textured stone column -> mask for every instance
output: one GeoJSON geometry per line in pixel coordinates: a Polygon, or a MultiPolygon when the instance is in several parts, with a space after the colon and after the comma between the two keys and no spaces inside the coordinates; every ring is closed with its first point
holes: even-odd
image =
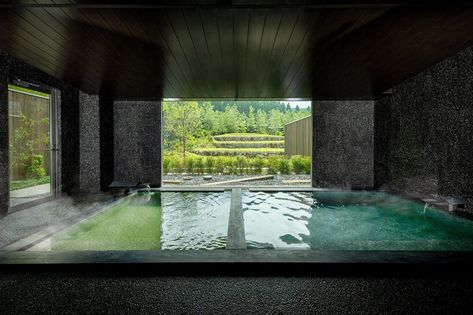
{"type": "Polygon", "coordinates": [[[374,118],[374,101],[313,101],[313,165],[312,169],[313,187],[332,187],[361,189],[373,187],[373,140],[374,118]]]}
{"type": "Polygon", "coordinates": [[[79,121],[79,90],[75,88],[67,86],[64,89],[61,95],[62,100],[61,101],[61,143],[62,183],[62,191],[71,194],[79,190],[79,172],[80,158],[79,121]]]}
{"type": "Polygon", "coordinates": [[[114,179],[118,181],[137,182],[147,182],[159,187],[161,183],[161,102],[156,100],[150,101],[128,100],[114,101],[114,179]]]}
{"type": "Polygon", "coordinates": [[[100,124],[100,185],[102,191],[107,191],[110,184],[114,179],[114,130],[113,98],[102,96],[101,95],[99,100],[100,124]]]}
{"type": "Polygon", "coordinates": [[[100,191],[100,126],[99,103],[99,95],[90,95],[80,91],[79,94],[79,122],[80,126],[79,143],[80,148],[79,165],[79,188],[80,192],[84,192],[95,193],[100,191]]]}
{"type": "Polygon", "coordinates": [[[6,215],[8,211],[9,207],[9,171],[8,144],[9,140],[8,133],[8,86],[6,77],[0,76],[0,217],[6,215]]]}

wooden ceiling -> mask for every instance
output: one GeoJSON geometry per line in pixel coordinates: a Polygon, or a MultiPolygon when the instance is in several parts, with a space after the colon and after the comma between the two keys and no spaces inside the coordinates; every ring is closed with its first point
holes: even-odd
{"type": "Polygon", "coordinates": [[[7,1],[0,1],[0,48],[51,75],[90,93],[100,93],[121,97],[216,98],[369,98],[378,96],[387,89],[466,47],[473,44],[473,7],[466,5],[451,7],[434,7],[391,5],[325,5],[299,1],[297,5],[288,5],[286,1],[204,1],[190,3],[184,1],[138,2],[131,5],[124,2],[56,1],[23,1],[20,5],[7,1]]]}

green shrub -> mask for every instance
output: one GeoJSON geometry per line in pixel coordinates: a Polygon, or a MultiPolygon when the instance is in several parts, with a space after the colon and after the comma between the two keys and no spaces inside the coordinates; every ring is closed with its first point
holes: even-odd
{"type": "Polygon", "coordinates": [[[172,168],[173,173],[179,173],[182,171],[183,165],[181,158],[180,158],[176,156],[172,156],[171,158],[170,156],[171,161],[169,166],[171,170],[172,168]]]}
{"type": "Polygon", "coordinates": [[[204,170],[204,162],[203,157],[202,157],[199,156],[195,158],[194,167],[196,171],[200,174],[203,174],[204,170]]]}
{"type": "Polygon", "coordinates": [[[234,157],[227,157],[228,159],[228,164],[230,167],[230,173],[234,175],[238,174],[238,162],[236,158],[234,157]]]}
{"type": "Polygon", "coordinates": [[[237,156],[236,159],[236,166],[239,172],[239,174],[243,174],[245,169],[247,166],[247,159],[245,157],[241,156],[237,156]]]}
{"type": "Polygon", "coordinates": [[[268,157],[267,162],[268,160],[268,173],[271,174],[275,174],[279,172],[281,174],[290,174],[290,165],[289,160],[287,157],[283,156],[270,156],[272,157],[268,157]]]}
{"type": "Polygon", "coordinates": [[[224,157],[216,157],[215,160],[215,167],[217,172],[220,173],[224,173],[225,166],[225,162],[223,158],[224,157]]]}
{"type": "Polygon", "coordinates": [[[263,159],[261,157],[257,157],[252,160],[252,165],[254,168],[254,173],[257,174],[261,174],[265,163],[264,159],[263,159]]]}
{"type": "Polygon", "coordinates": [[[289,159],[286,157],[282,157],[278,159],[277,166],[277,171],[281,174],[290,174],[290,166],[289,159]]]}
{"type": "Polygon", "coordinates": [[[165,174],[168,174],[170,170],[171,164],[171,158],[168,156],[164,156],[163,161],[163,170],[165,174]]]}
{"type": "Polygon", "coordinates": [[[30,165],[27,168],[26,173],[28,178],[34,178],[38,180],[46,175],[46,172],[44,168],[43,163],[44,159],[42,155],[33,155],[31,159],[30,165]]]}
{"type": "Polygon", "coordinates": [[[236,148],[232,149],[226,148],[197,148],[191,151],[197,155],[212,156],[236,156],[241,155],[249,157],[262,156],[280,155],[284,154],[284,148],[236,148]]]}
{"type": "Polygon", "coordinates": [[[213,169],[217,159],[214,157],[206,157],[205,162],[205,163],[207,170],[208,173],[212,173],[213,169]]]}
{"type": "Polygon", "coordinates": [[[271,174],[276,174],[276,173],[278,170],[278,162],[279,158],[275,156],[271,156],[267,158],[268,166],[268,173],[271,174]]]}
{"type": "Polygon", "coordinates": [[[306,164],[306,160],[305,157],[298,155],[294,155],[296,156],[292,156],[290,160],[292,167],[293,172],[296,174],[301,174],[305,173],[306,164]]]}
{"type": "Polygon", "coordinates": [[[188,173],[193,173],[194,171],[194,165],[195,161],[193,157],[192,156],[188,156],[185,161],[186,165],[184,166],[187,170],[188,173]]]}
{"type": "Polygon", "coordinates": [[[302,174],[307,174],[308,176],[311,172],[311,168],[312,162],[311,157],[307,156],[304,156],[302,159],[303,164],[302,167],[302,174]]]}
{"type": "Polygon", "coordinates": [[[310,174],[311,166],[311,158],[307,156],[293,156],[289,158],[285,156],[272,156],[266,157],[262,156],[258,156],[251,158],[243,155],[235,156],[207,156],[207,157],[192,155],[187,156],[186,161],[186,166],[184,166],[183,159],[180,155],[170,155],[164,157],[163,164],[163,169],[166,174],[170,172],[179,173],[186,171],[190,173],[197,173],[202,174],[206,172],[210,173],[214,172],[222,174],[263,174],[266,166],[268,174],[291,174],[291,172],[297,174],[310,174]]]}

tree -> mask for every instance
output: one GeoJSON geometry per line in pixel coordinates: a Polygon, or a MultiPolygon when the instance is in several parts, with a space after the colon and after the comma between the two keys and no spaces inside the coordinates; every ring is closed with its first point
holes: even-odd
{"type": "Polygon", "coordinates": [[[258,109],[256,116],[257,133],[267,133],[267,116],[265,112],[260,109],[258,109]]]}
{"type": "Polygon", "coordinates": [[[281,129],[283,129],[284,125],[283,118],[284,118],[284,114],[280,111],[276,109],[272,109],[268,117],[268,130],[270,134],[274,134],[275,135],[279,134],[281,129]]]}
{"type": "MultiPolygon", "coordinates": [[[[49,120],[47,117],[40,119],[28,117],[21,111],[19,113],[19,123],[12,133],[9,143],[9,154],[10,164],[12,168],[19,166],[29,168],[34,162],[35,153],[49,145],[49,132],[44,130],[44,128],[49,126],[49,120]],[[37,134],[39,130],[41,134],[37,134]]],[[[40,117],[45,115],[44,111],[38,108],[38,112],[40,117]]]]}
{"type": "Polygon", "coordinates": [[[192,138],[193,134],[201,128],[201,109],[196,102],[176,101],[178,102],[163,102],[163,109],[166,131],[175,136],[180,142],[182,146],[183,157],[184,165],[185,163],[188,141],[192,138]]]}
{"type": "Polygon", "coordinates": [[[251,105],[249,108],[248,121],[248,126],[247,128],[248,132],[255,132],[256,128],[256,118],[254,113],[254,109],[251,105]]]}
{"type": "Polygon", "coordinates": [[[227,133],[231,133],[240,132],[239,117],[239,112],[236,105],[232,105],[227,107],[226,106],[224,113],[224,122],[225,132],[227,133]]]}

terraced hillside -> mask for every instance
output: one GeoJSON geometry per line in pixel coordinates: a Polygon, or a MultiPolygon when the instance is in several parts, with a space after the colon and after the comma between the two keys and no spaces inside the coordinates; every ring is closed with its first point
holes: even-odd
{"type": "Polygon", "coordinates": [[[238,133],[226,134],[213,137],[212,143],[215,148],[198,148],[193,150],[193,153],[205,156],[234,156],[238,155],[249,156],[258,156],[279,155],[284,154],[284,137],[264,134],[238,133]]]}

